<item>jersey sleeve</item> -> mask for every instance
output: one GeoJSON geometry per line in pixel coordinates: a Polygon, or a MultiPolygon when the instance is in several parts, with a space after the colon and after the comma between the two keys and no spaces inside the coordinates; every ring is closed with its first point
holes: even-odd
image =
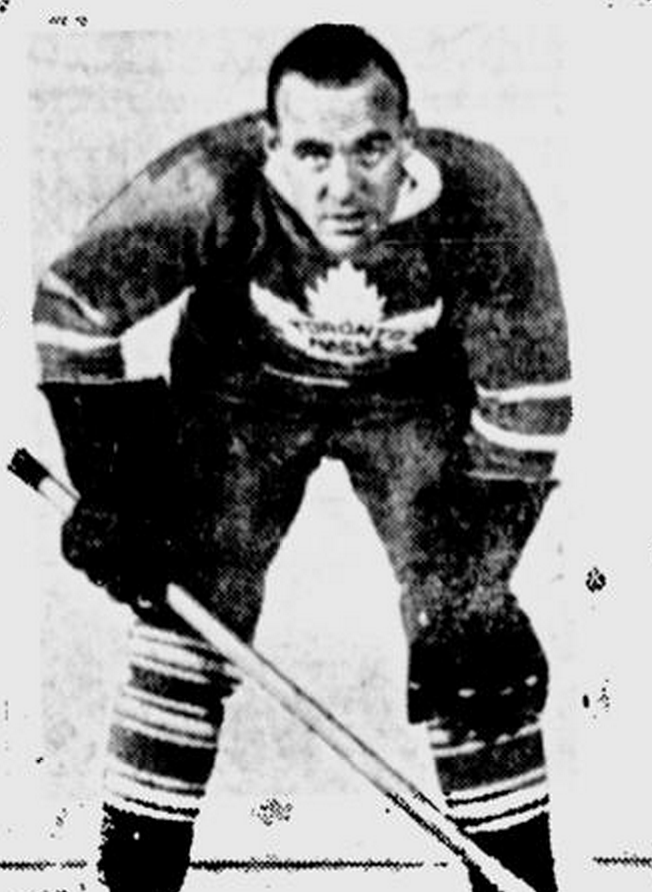
{"type": "Polygon", "coordinates": [[[126,376],[121,347],[122,336],[139,321],[149,317],[193,285],[205,248],[206,233],[216,196],[216,181],[200,146],[173,151],[148,166],[92,219],[67,252],[54,261],[39,279],[33,316],[42,380],[87,383],[121,380],[126,376]]]}
{"type": "Polygon", "coordinates": [[[474,476],[539,480],[549,478],[571,422],[571,384],[566,315],[562,303],[557,272],[539,215],[526,189],[512,168],[498,156],[498,174],[490,192],[483,197],[486,212],[479,242],[475,244],[469,258],[471,280],[463,322],[463,340],[475,393],[467,442],[474,476]]]}

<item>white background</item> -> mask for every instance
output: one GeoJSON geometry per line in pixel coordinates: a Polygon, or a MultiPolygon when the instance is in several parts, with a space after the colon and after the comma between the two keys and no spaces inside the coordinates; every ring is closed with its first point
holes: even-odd
{"type": "MultiPolygon", "coordinates": [[[[32,271],[47,260],[94,208],[145,161],[191,130],[262,103],[265,66],[273,51],[305,22],[332,17],[361,21],[394,50],[412,83],[414,106],[423,124],[441,124],[492,142],[516,163],[544,216],[559,266],[570,319],[578,410],[575,432],[562,464],[565,486],[545,517],[522,570],[518,588],[548,648],[554,683],[546,719],[554,804],[556,850],[566,888],[643,889],[651,868],[597,867],[592,856],[651,855],[649,795],[650,570],[652,563],[647,405],[650,375],[648,242],[650,185],[647,86],[650,81],[651,11],[645,3],[577,4],[572,13],[548,3],[492,4],[490,17],[479,7],[430,3],[426,12],[401,3],[400,18],[374,18],[364,7],[302,6],[302,20],[281,5],[273,22],[252,3],[221,7],[175,0],[150,10],[94,4],[36,9],[15,0],[0,18],[2,125],[0,132],[1,456],[4,464],[15,446],[27,443],[59,468],[60,458],[44,407],[34,391],[36,376],[29,334],[32,271]],[[583,581],[593,565],[605,572],[608,587],[591,595],[583,581]],[[126,41],[99,32],[115,26],[140,29],[126,41]],[[556,542],[564,541],[565,578],[557,583],[556,542]],[[142,33],[157,26],[192,29],[176,36],[142,33]],[[66,29],[46,24],[53,12],[70,16],[66,29]],[[84,29],[73,18],[83,13],[90,22],[84,29]]],[[[106,701],[117,666],[126,619],[58,558],[56,518],[5,474],[0,481],[2,600],[0,608],[0,798],[4,805],[0,857],[88,857],[87,828],[97,782],[106,701]]],[[[432,773],[419,731],[404,726],[403,651],[394,584],[380,549],[338,466],[326,465],[315,477],[302,512],[273,571],[257,645],[432,792],[432,773]]],[[[410,858],[428,863],[448,858],[438,847],[385,807],[374,794],[262,696],[247,688],[235,700],[197,851],[203,857],[410,858]],[[294,805],[291,820],[268,827],[252,812],[271,796],[294,805]]],[[[464,889],[453,869],[401,872],[236,875],[227,881],[264,887],[342,882],[464,889]]],[[[0,888],[17,889],[16,874],[0,873],[0,888]]]]}

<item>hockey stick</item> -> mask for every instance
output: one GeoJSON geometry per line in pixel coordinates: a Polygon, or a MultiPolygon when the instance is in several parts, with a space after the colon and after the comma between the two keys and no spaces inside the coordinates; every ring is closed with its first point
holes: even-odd
{"type": "MultiPolygon", "coordinates": [[[[389,764],[367,744],[340,722],[336,717],[278,669],[265,657],[243,642],[178,585],[168,585],[167,605],[246,676],[267,692],[290,714],[316,735],[377,789],[431,835],[435,837],[468,866],[475,866],[502,892],[534,892],[531,886],[511,873],[497,860],[487,854],[459,829],[418,787],[389,764]]],[[[63,515],[70,514],[77,497],[75,493],[55,477],[25,449],[16,451],[7,469],[54,504],[63,515]]]]}

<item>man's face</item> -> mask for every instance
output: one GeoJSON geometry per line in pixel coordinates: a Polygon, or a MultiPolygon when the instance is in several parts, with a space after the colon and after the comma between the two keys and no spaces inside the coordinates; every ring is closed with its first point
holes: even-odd
{"type": "Polygon", "coordinates": [[[399,114],[397,89],[381,71],[372,68],[360,81],[345,87],[315,84],[297,73],[289,73],[282,78],[276,97],[278,127],[267,127],[265,142],[269,158],[280,174],[284,188],[283,193],[322,245],[334,255],[344,257],[356,249],[364,240],[384,227],[394,211],[402,173],[402,162],[410,147],[411,118],[403,121],[399,114]]]}

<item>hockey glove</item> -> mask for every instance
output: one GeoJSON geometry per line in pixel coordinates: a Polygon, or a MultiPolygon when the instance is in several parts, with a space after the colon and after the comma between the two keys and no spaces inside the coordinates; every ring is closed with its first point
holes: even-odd
{"type": "Polygon", "coordinates": [[[162,600],[165,590],[163,533],[157,520],[121,510],[119,506],[89,502],[82,498],[63,526],[62,535],[62,554],[72,566],[85,572],[91,582],[103,588],[116,600],[129,603],[139,612],[153,607],[162,600]]]}
{"type": "Polygon", "coordinates": [[[146,612],[162,601],[165,591],[170,543],[168,539],[168,515],[164,482],[170,471],[172,448],[171,410],[165,381],[158,380],[99,384],[47,383],[41,388],[49,403],[59,434],[70,479],[80,495],[77,505],[62,529],[62,554],[72,566],[85,572],[92,582],[103,587],[116,599],[131,604],[137,612],[146,612]]]}
{"type": "Polygon", "coordinates": [[[546,658],[527,618],[509,595],[505,593],[504,609],[490,618],[477,615],[467,618],[463,628],[455,622],[444,623],[444,628],[431,628],[430,633],[412,645],[410,657],[410,721],[417,722],[437,717],[456,739],[461,740],[472,734],[487,742],[503,734],[513,734],[520,728],[536,720],[546,703],[548,684],[548,667],[546,658]]]}
{"type": "Polygon", "coordinates": [[[543,708],[547,695],[548,669],[546,658],[529,620],[510,591],[510,576],[554,484],[548,481],[537,482],[474,479],[462,477],[443,480],[436,492],[424,494],[423,525],[431,518],[427,573],[415,578],[416,597],[424,604],[427,620],[411,646],[409,713],[413,723],[437,716],[458,734],[474,732],[486,740],[513,731],[534,720],[543,708]]]}

